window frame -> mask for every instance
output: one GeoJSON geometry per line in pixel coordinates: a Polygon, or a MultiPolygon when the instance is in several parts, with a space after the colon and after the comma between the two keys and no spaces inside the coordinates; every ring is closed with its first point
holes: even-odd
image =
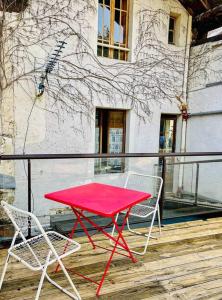
{"type": "MultiPolygon", "coordinates": [[[[99,111],[100,116],[98,122],[98,126],[95,127],[99,128],[99,145],[97,154],[105,154],[114,153],[109,151],[109,142],[110,134],[109,136],[110,122],[110,113],[115,112],[122,112],[123,114],[123,125],[122,130],[123,128],[122,147],[122,151],[118,153],[125,153],[126,145],[126,120],[127,110],[123,109],[117,109],[96,107],[96,112],[99,111]],[[106,135],[105,137],[104,139],[104,135],[106,135]],[[103,150],[106,149],[106,151],[103,150]],[[105,125],[104,127],[102,126],[105,125]]],[[[126,161],[125,163],[125,158],[117,158],[113,157],[115,158],[99,158],[95,160],[94,165],[94,172],[96,175],[108,173],[123,173],[125,170],[126,165],[125,167],[126,161]],[[111,165],[112,167],[112,161],[118,161],[119,163],[120,169],[110,168],[111,165]]],[[[95,151],[96,149],[96,140],[95,142],[95,151]]]]}
{"type": "Polygon", "coordinates": [[[166,152],[162,149],[161,149],[159,145],[159,154],[160,153],[175,153],[176,147],[177,128],[178,116],[177,114],[161,114],[160,117],[160,123],[159,140],[159,144],[160,144],[161,125],[162,120],[164,122],[168,120],[173,120],[174,124],[173,129],[173,134],[172,151],[170,152],[166,152]]]}
{"type": "Polygon", "coordinates": [[[176,45],[176,27],[177,17],[170,14],[169,18],[169,22],[168,35],[168,44],[172,45],[176,45]],[[174,22],[174,26],[173,29],[170,29],[170,22],[171,18],[174,22]],[[172,31],[173,40],[171,43],[169,39],[170,38],[170,34],[172,31]]]}
{"type": "MultiPolygon", "coordinates": [[[[115,1],[117,0],[110,0],[110,31],[108,43],[104,43],[104,41],[103,37],[100,39],[98,38],[99,28],[98,26],[97,37],[97,56],[102,57],[124,61],[128,61],[129,57],[129,54],[130,50],[128,46],[129,44],[129,29],[130,23],[129,25],[130,9],[130,1],[132,0],[127,0],[127,5],[126,10],[122,9],[122,7],[118,8],[115,7],[115,1]],[[120,13],[120,21],[121,19],[121,12],[126,12],[126,40],[124,44],[127,46],[123,47],[119,46],[121,45],[115,45],[114,36],[115,12],[117,9],[120,13]],[[103,54],[104,52],[104,48],[108,48],[108,56],[104,56],[103,54]],[[118,58],[114,58],[114,50],[118,50],[118,58]],[[121,59],[121,52],[124,52],[124,59],[121,59]],[[99,51],[98,48],[101,47],[101,55],[98,54],[99,51]]],[[[102,2],[103,7],[107,5],[105,5],[105,0],[102,0],[103,4],[102,2]]],[[[98,12],[99,10],[99,6],[102,4],[98,1],[98,12]]],[[[104,30],[104,22],[102,19],[102,27],[104,30]]],[[[98,14],[98,23],[99,21],[99,12],[98,14]]]]}

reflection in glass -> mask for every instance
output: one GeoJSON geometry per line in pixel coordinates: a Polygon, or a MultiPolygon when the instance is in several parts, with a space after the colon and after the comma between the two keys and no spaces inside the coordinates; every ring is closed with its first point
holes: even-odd
{"type": "Polygon", "coordinates": [[[99,5],[98,10],[98,39],[102,39],[103,33],[103,9],[102,5],[99,5]]]}
{"type": "Polygon", "coordinates": [[[127,0],[99,0],[98,5],[98,43],[99,43],[98,47],[97,52],[99,56],[107,57],[116,59],[127,60],[128,56],[128,49],[125,50],[125,53],[121,52],[123,50],[117,49],[117,47],[126,48],[128,47],[128,41],[127,37],[128,33],[128,11],[127,0]],[[101,49],[99,47],[103,44],[101,49]],[[110,47],[114,45],[116,47],[110,47]]]}
{"type": "Polygon", "coordinates": [[[104,10],[104,22],[103,35],[103,39],[108,40],[109,40],[110,30],[110,9],[107,7],[105,7],[104,10]]]}
{"type": "Polygon", "coordinates": [[[116,10],[115,11],[115,15],[114,30],[114,42],[119,42],[120,36],[120,11],[116,10]]]}
{"type": "Polygon", "coordinates": [[[119,42],[122,43],[126,43],[126,14],[125,12],[121,12],[121,19],[120,34],[120,38],[119,42]]]}
{"type": "Polygon", "coordinates": [[[122,0],[122,10],[128,11],[127,10],[127,0],[122,0]]]}
{"type": "Polygon", "coordinates": [[[166,118],[162,117],[161,119],[160,132],[160,138],[159,142],[160,152],[162,152],[169,153],[174,152],[174,147],[175,143],[174,138],[174,134],[176,121],[175,118],[169,119],[171,118],[166,118]]]}

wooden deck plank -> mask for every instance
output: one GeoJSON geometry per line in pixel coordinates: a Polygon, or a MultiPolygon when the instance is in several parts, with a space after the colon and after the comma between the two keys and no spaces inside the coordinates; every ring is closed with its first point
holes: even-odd
{"type": "MultiPolygon", "coordinates": [[[[216,299],[222,300],[222,218],[217,218],[204,221],[196,221],[178,224],[168,225],[163,228],[162,236],[157,240],[153,240],[147,253],[144,257],[138,257],[138,262],[135,264],[131,263],[128,259],[118,255],[115,256],[108,276],[101,291],[101,300],[130,300],[142,300],[150,299],[154,300],[171,299],[187,299],[191,300],[216,299]]],[[[28,300],[33,299],[38,285],[39,273],[35,273],[28,270],[19,263],[14,262],[10,265],[0,296],[0,300],[28,300]]],[[[108,256],[106,252],[101,249],[97,249],[93,252],[85,237],[81,237],[77,239],[82,245],[82,250],[75,254],[71,257],[64,259],[65,266],[69,266],[70,271],[75,270],[90,275],[97,280],[101,275],[108,256]]],[[[96,299],[95,294],[96,286],[86,282],[75,275],[70,274],[81,294],[83,299],[91,300],[96,299]]],[[[65,300],[69,298],[45,281],[41,299],[65,300]]],[[[61,272],[51,275],[60,283],[67,287],[67,283],[61,272]]],[[[126,232],[127,239],[134,247],[138,247],[138,241],[126,232]]],[[[0,273],[6,254],[6,250],[0,250],[0,273]]],[[[99,234],[96,238],[97,242],[104,245],[104,237],[99,234]]]]}

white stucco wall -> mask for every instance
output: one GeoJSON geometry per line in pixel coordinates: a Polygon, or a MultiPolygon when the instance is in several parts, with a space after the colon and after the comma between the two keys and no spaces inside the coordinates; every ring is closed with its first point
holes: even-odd
{"type": "MultiPolygon", "coordinates": [[[[221,97],[222,91],[221,76],[222,64],[221,60],[222,50],[222,43],[220,41],[198,46],[192,48],[191,57],[192,66],[191,67],[192,74],[190,78],[188,98],[189,110],[191,114],[187,124],[187,137],[186,150],[189,152],[221,152],[222,136],[221,137],[222,122],[222,104],[221,97]],[[196,62],[199,68],[194,71],[196,62]],[[198,54],[200,58],[196,58],[198,54]]],[[[216,200],[222,203],[221,179],[222,181],[222,163],[214,163],[200,164],[199,194],[216,200]]],[[[188,186],[189,184],[191,173],[185,171],[184,182],[184,186],[188,186]]],[[[221,157],[210,157],[207,159],[221,159],[221,157]]],[[[198,160],[206,159],[206,157],[203,158],[199,157],[198,160]]],[[[193,179],[195,182],[195,174],[193,179]]]]}
{"type": "MultiPolygon", "coordinates": [[[[25,93],[20,89],[15,87],[15,119],[16,125],[15,148],[15,153],[59,153],[93,153],[95,149],[95,116],[92,116],[91,120],[84,118],[80,119],[79,115],[71,115],[57,108],[55,113],[51,113],[52,108],[52,104],[46,96],[36,100],[25,93]]],[[[33,183],[32,181],[34,212],[39,216],[48,215],[51,208],[58,207],[60,205],[45,200],[43,196],[45,193],[77,184],[82,181],[91,179],[94,174],[94,164],[92,160],[78,160],[44,161],[33,161],[32,169],[33,183]]],[[[138,37],[138,33],[139,11],[148,8],[165,11],[165,15],[160,26],[155,29],[160,40],[173,51],[180,50],[185,54],[186,41],[190,41],[190,20],[188,20],[188,13],[178,1],[174,0],[165,1],[161,0],[149,0],[145,1],[135,0],[131,4],[131,14],[130,18],[131,22],[130,43],[130,58],[133,62],[134,56],[134,50],[138,37]],[[167,45],[169,15],[171,12],[180,16],[177,31],[177,45],[167,45]]],[[[144,123],[128,103],[117,102],[111,104],[104,99],[103,103],[94,101],[94,114],[97,107],[127,109],[126,148],[126,152],[159,152],[159,130],[161,113],[179,114],[178,104],[176,100],[172,99],[172,102],[162,103],[152,103],[152,117],[144,123]]],[[[25,169],[23,162],[17,162],[16,167],[16,206],[27,208],[27,181],[25,169]]],[[[152,173],[157,160],[147,159],[131,159],[128,164],[131,169],[152,173]]],[[[90,19],[91,28],[84,33],[96,53],[97,45],[97,14],[90,13],[89,17],[90,19]]],[[[178,131],[178,135],[176,148],[180,150],[181,119],[179,118],[177,123],[178,131]]],[[[181,87],[181,92],[186,83],[186,76],[181,76],[175,84],[181,87]]],[[[116,63],[117,61],[104,58],[99,58],[102,63],[106,64],[116,63]]],[[[30,86],[30,94],[34,92],[34,87],[30,86]]],[[[188,62],[184,59],[184,70],[188,62]]]]}

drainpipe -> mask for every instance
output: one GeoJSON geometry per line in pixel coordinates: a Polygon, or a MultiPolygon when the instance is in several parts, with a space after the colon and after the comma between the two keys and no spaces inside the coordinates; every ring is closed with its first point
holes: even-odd
{"type": "MultiPolygon", "coordinates": [[[[188,77],[189,67],[190,47],[190,42],[191,38],[190,37],[192,25],[192,18],[188,12],[187,15],[187,28],[186,41],[184,59],[184,73],[183,80],[182,99],[182,103],[180,107],[182,113],[182,105],[188,106],[187,93],[188,95],[188,77]]],[[[187,119],[182,116],[181,114],[182,118],[181,138],[180,151],[181,152],[186,152],[186,144],[187,124],[187,119]]],[[[184,166],[182,163],[179,168],[179,175],[178,194],[180,197],[183,191],[183,182],[184,166]]],[[[181,156],[181,162],[184,162],[185,158],[181,156]]]]}

